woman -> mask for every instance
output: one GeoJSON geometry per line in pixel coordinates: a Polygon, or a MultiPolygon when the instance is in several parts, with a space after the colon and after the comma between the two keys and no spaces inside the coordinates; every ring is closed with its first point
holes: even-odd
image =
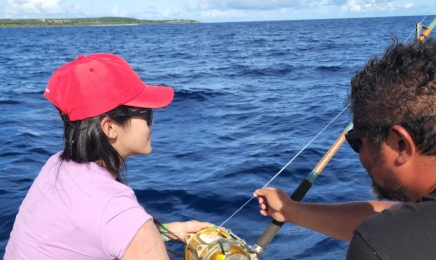
{"type": "MultiPolygon", "coordinates": [[[[127,157],[134,155],[144,155],[152,152],[151,138],[153,119],[152,109],[165,107],[172,101],[174,93],[172,88],[145,85],[125,60],[115,55],[107,54],[95,54],[80,57],[55,71],[45,89],[44,96],[56,106],[64,123],[65,149],[49,159],[35,180],[21,205],[14,224],[6,250],[5,259],[151,259],[155,260],[169,259],[161,234],[165,229],[156,227],[151,216],[139,205],[132,189],[124,184],[124,163],[127,157]]],[[[169,223],[165,227],[183,241],[186,233],[196,232],[202,228],[213,226],[209,223],[194,221],[169,223]]]]}

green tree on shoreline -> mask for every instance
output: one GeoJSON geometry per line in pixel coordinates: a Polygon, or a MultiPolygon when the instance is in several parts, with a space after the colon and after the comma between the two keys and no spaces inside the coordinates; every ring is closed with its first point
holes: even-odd
{"type": "Polygon", "coordinates": [[[53,18],[31,19],[0,19],[0,28],[9,28],[32,27],[43,27],[66,26],[91,26],[114,25],[131,25],[154,24],[181,24],[202,23],[195,20],[176,19],[170,20],[142,20],[133,18],[123,17],[102,17],[100,18],[53,18]]]}

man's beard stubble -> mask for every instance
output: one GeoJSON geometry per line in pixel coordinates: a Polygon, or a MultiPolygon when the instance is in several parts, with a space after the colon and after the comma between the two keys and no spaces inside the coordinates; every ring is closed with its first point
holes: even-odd
{"type": "Polygon", "coordinates": [[[371,190],[375,198],[378,200],[388,199],[389,200],[403,202],[408,202],[412,200],[406,195],[407,191],[402,187],[394,180],[391,180],[388,184],[390,188],[384,187],[384,188],[380,186],[372,179],[371,188],[371,190]]]}
{"type": "Polygon", "coordinates": [[[377,149],[372,149],[372,161],[363,166],[367,171],[369,175],[372,180],[371,186],[371,190],[375,198],[379,200],[387,199],[392,201],[407,202],[412,200],[407,191],[406,187],[400,184],[397,178],[392,171],[384,168],[385,159],[382,155],[380,149],[376,150],[377,149]],[[383,183],[383,187],[376,183],[373,176],[377,176],[379,180],[383,183]]]}

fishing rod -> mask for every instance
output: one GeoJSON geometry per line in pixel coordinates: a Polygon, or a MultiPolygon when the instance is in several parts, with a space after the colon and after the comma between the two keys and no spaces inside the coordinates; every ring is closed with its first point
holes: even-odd
{"type": "MultiPolygon", "coordinates": [[[[347,127],[343,131],[311,172],[299,185],[290,197],[294,201],[301,201],[312,186],[313,183],[344,142],[345,140],[345,134],[353,128],[353,123],[349,123],[347,127]]],[[[266,229],[256,243],[255,248],[257,254],[260,257],[284,223],[279,221],[273,220],[266,229]]]]}
{"type": "MultiPolygon", "coordinates": [[[[188,234],[185,238],[186,243],[185,250],[185,260],[258,260],[267,246],[284,223],[273,220],[254,246],[247,245],[244,240],[235,235],[230,229],[205,228],[195,234],[188,234]]],[[[316,179],[341,146],[345,140],[345,134],[354,127],[350,122],[349,124],[322,158],[317,164],[305,180],[303,180],[291,196],[294,201],[301,201],[316,179]]],[[[343,112],[342,111],[332,122],[343,112]]],[[[288,163],[282,170],[289,164],[288,163]]]]}
{"type": "MultiPolygon", "coordinates": [[[[326,153],[314,169],[305,180],[304,179],[290,197],[294,201],[301,201],[312,186],[313,181],[317,178],[326,165],[341,146],[345,140],[345,134],[354,127],[352,121],[345,129],[331,147],[326,153]]],[[[272,221],[257,241],[255,247],[255,249],[259,257],[261,256],[263,252],[272,240],[284,223],[274,220],[272,221]]],[[[416,29],[416,40],[420,42],[424,42],[432,31],[436,26],[436,17],[428,26],[424,26],[421,22],[416,24],[415,31],[416,29]],[[423,33],[420,35],[421,29],[425,29],[423,33]]]]}
{"type": "MultiPolygon", "coordinates": [[[[222,228],[224,224],[255,197],[254,196],[249,200],[230,217],[220,225],[220,228],[213,228],[203,229],[195,234],[188,234],[185,238],[186,243],[185,250],[185,260],[237,260],[257,260],[260,256],[256,246],[247,245],[244,240],[243,240],[237,236],[230,230],[222,228]]],[[[313,182],[343,142],[345,140],[339,140],[331,147],[329,151],[316,166],[307,179],[311,182],[313,182]]],[[[334,118],[314,137],[267,183],[263,186],[266,187],[270,183],[297,157],[328,127],[349,107],[347,106],[334,118]]],[[[350,130],[353,126],[349,126],[350,130]]]]}
{"type": "MultiPolygon", "coordinates": [[[[205,228],[194,234],[187,234],[185,238],[184,259],[187,260],[258,260],[279,230],[284,223],[273,220],[259,238],[254,246],[247,245],[245,241],[233,233],[230,229],[218,228],[205,228]]],[[[295,201],[301,201],[312,186],[314,182],[331,159],[345,141],[345,134],[353,128],[353,124],[351,121],[307,177],[299,185],[290,197],[295,201]]],[[[416,40],[423,43],[436,26],[436,17],[428,26],[424,26],[421,22],[416,24],[416,40]],[[425,29],[421,35],[421,29],[425,29]]]]}
{"type": "Polygon", "coordinates": [[[424,42],[429,35],[436,26],[436,17],[428,26],[424,26],[421,22],[416,24],[416,39],[420,42],[424,42]],[[420,36],[420,33],[421,29],[425,29],[423,33],[420,36]]]}

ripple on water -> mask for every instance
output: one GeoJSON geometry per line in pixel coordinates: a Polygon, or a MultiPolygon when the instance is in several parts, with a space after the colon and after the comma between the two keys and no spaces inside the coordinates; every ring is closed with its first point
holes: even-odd
{"type": "MultiPolygon", "coordinates": [[[[319,20],[178,25],[4,29],[2,33],[0,61],[0,131],[0,201],[2,208],[0,215],[0,258],[3,253],[18,208],[33,180],[47,159],[62,148],[62,123],[56,110],[42,95],[47,82],[55,69],[83,54],[106,52],[118,54],[128,61],[144,81],[150,84],[172,86],[175,90],[174,102],[165,109],[156,109],[153,131],[153,153],[146,157],[133,157],[128,159],[128,178],[141,205],[164,222],[196,219],[220,224],[250,199],[254,190],[261,187],[271,178],[344,108],[350,79],[369,57],[384,50],[392,33],[404,40],[413,29],[418,17],[347,19],[345,28],[343,20],[319,20]],[[314,31],[307,35],[307,28],[322,28],[314,31]],[[343,41],[342,35],[347,35],[347,41],[343,41]]],[[[349,147],[342,147],[306,196],[306,200],[329,202],[370,199],[368,177],[349,147]]],[[[286,223],[262,257],[266,259],[344,259],[347,244],[286,223]]],[[[308,174],[349,121],[348,115],[344,113],[287,168],[270,186],[277,186],[291,193],[308,174]]],[[[225,225],[252,245],[271,221],[259,214],[257,202],[253,199],[225,225]]]]}

